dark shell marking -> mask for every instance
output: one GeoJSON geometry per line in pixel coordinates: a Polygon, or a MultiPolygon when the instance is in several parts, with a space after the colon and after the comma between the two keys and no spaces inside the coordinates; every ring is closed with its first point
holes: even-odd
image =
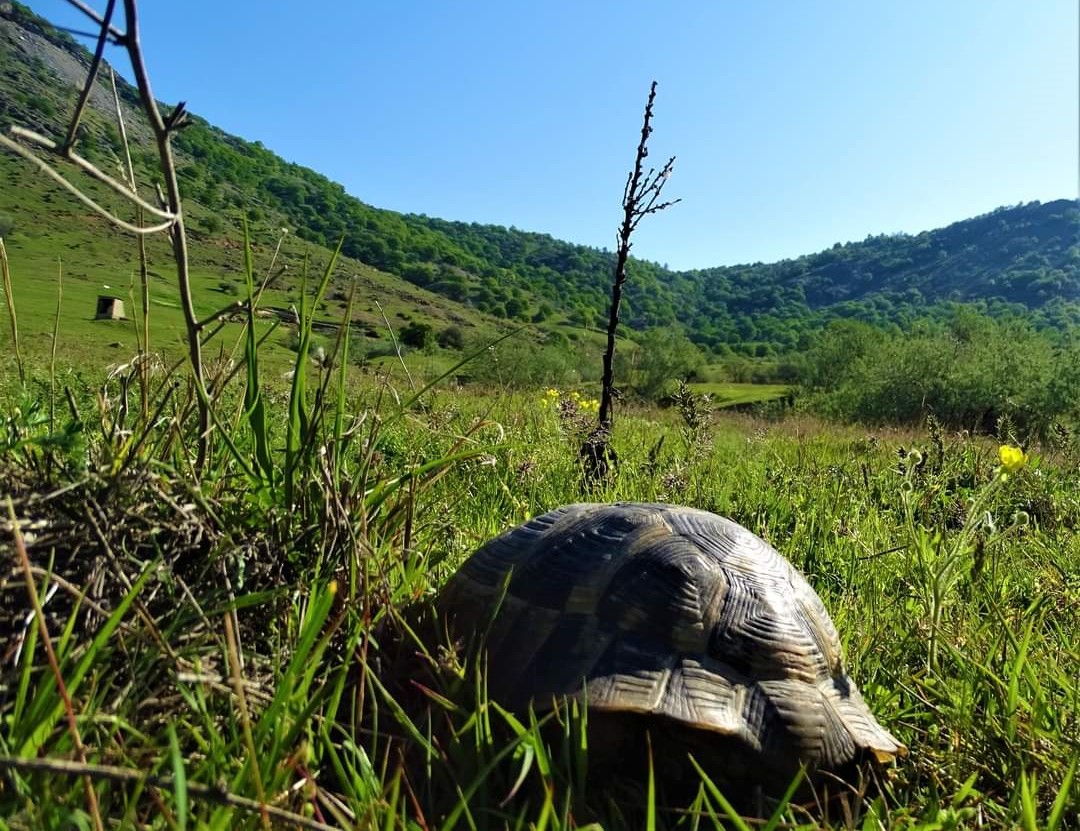
{"type": "Polygon", "coordinates": [[[771,546],[731,520],[691,508],[649,504],[580,504],[561,507],[499,536],[477,551],[447,583],[437,604],[457,634],[486,633],[489,694],[510,708],[546,707],[568,694],[585,697],[591,710],[650,714],[727,737],[726,744],[758,754],[758,761],[778,770],[790,770],[801,762],[814,768],[837,769],[866,754],[883,761],[904,750],[877,722],[842,667],[838,634],[822,603],[807,581],[771,546]]]}

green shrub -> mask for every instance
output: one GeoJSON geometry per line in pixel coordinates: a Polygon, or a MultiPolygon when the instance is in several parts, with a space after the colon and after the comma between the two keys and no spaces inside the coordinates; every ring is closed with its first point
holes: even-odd
{"type": "Polygon", "coordinates": [[[399,332],[399,339],[403,345],[419,349],[431,349],[435,343],[435,335],[431,324],[413,321],[405,325],[399,332]]]}
{"type": "Polygon", "coordinates": [[[1002,321],[963,312],[944,326],[920,325],[905,333],[889,333],[858,323],[844,321],[829,326],[801,359],[790,362],[822,411],[838,419],[874,423],[916,423],[931,414],[948,427],[990,433],[1006,418],[1023,434],[1046,435],[1056,421],[1077,418],[1078,346],[1056,342],[1051,336],[1018,319],[1002,321]]]}
{"type": "Polygon", "coordinates": [[[446,349],[462,350],[465,345],[465,335],[463,330],[458,325],[451,325],[438,334],[437,341],[439,346],[446,349]]]}
{"type": "Polygon", "coordinates": [[[630,379],[633,389],[645,398],[656,399],[680,381],[686,381],[704,366],[704,357],[699,348],[680,332],[672,329],[660,328],[647,331],[637,339],[637,344],[626,343],[616,354],[620,364],[616,369],[616,378],[630,379]]]}

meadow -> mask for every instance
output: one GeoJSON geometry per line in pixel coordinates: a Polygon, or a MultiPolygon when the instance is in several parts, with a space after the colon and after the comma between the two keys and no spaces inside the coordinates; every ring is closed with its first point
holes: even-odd
{"type": "Polygon", "coordinates": [[[5,577],[0,595],[5,647],[0,688],[0,825],[5,828],[634,828],[758,827],[737,815],[708,780],[686,805],[666,802],[662,784],[615,792],[588,787],[586,745],[569,720],[560,737],[484,698],[482,677],[424,643],[443,678],[422,715],[404,706],[378,669],[394,637],[469,553],[499,531],[563,503],[586,500],[675,501],[728,515],[772,543],[809,577],[839,627],[849,669],[880,721],[911,749],[870,788],[832,807],[780,804],[767,827],[1051,829],[1077,827],[1080,597],[1080,459],[1066,447],[1000,455],[1016,438],[948,433],[934,424],[903,430],[829,424],[801,411],[771,416],[719,412],[691,390],[673,407],[625,403],[616,415],[617,472],[600,488],[584,486],[577,451],[593,417],[587,391],[433,385],[414,390],[401,373],[359,372],[342,352],[349,338],[329,343],[332,359],[312,362],[302,319],[292,381],[261,367],[257,341],[236,323],[238,373],[213,377],[215,421],[205,466],[197,470],[195,396],[183,371],[131,362],[69,374],[40,351],[27,355],[24,384],[9,349],[4,359],[5,577]]]}

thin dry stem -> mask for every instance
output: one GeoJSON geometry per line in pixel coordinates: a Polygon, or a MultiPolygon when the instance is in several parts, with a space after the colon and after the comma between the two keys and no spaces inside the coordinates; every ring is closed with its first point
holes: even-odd
{"type": "Polygon", "coordinates": [[[53,327],[49,369],[50,386],[49,409],[49,425],[50,433],[55,433],[55,411],[56,361],[62,303],[63,283],[63,270],[62,259],[58,256],[57,295],[57,301],[53,327]]]}
{"type": "Polygon", "coordinates": [[[138,197],[127,184],[102,171],[94,164],[73,151],[64,149],[49,138],[29,129],[13,125],[8,128],[11,135],[35,144],[69,161],[91,176],[153,215],[169,221],[163,228],[168,228],[176,218],[174,213],[156,206],[138,197]]]}
{"type": "MultiPolygon", "coordinates": [[[[88,207],[121,229],[137,235],[157,233],[169,229],[174,223],[173,219],[155,226],[143,227],[136,226],[117,217],[69,182],[59,173],[24,147],[0,133],[0,146],[7,148],[32,164],[88,207]]],[[[108,179],[107,175],[98,171],[103,179],[108,179]]],[[[9,128],[13,133],[22,128],[9,128]]]]}
{"type": "Polygon", "coordinates": [[[205,385],[200,336],[191,290],[185,224],[182,212],[182,201],[171,144],[171,131],[183,124],[184,104],[178,104],[167,120],[163,119],[152,91],[139,40],[138,15],[136,0],[124,0],[127,33],[125,44],[136,80],[142,105],[148,119],[157,144],[161,170],[165,181],[168,211],[176,217],[171,234],[182,308],[184,313],[193,378],[198,399],[199,431],[195,469],[200,475],[207,461],[209,436],[211,424],[210,397],[205,385]]]}
{"type": "Polygon", "coordinates": [[[105,12],[100,22],[100,29],[94,54],[87,72],[85,82],[73,115],[70,120],[63,146],[65,152],[73,147],[77,138],[78,127],[94,86],[103,56],[106,43],[108,39],[111,21],[115,8],[116,0],[108,0],[105,12]]]}
{"type": "MultiPolygon", "coordinates": [[[[139,266],[142,322],[141,349],[145,355],[150,355],[150,342],[149,273],[145,237],[139,234],[137,241],[139,256],[139,266]]],[[[115,73],[110,66],[110,81],[121,144],[124,154],[124,166],[123,170],[132,193],[137,194],[137,186],[122,108],[116,84],[115,73]]],[[[140,366],[141,415],[145,425],[149,409],[149,362],[143,361],[140,366]]],[[[136,223],[141,226],[144,220],[143,210],[136,205],[136,223]]]]}
{"type": "Polygon", "coordinates": [[[610,436],[613,424],[613,361],[621,300],[622,287],[626,280],[626,267],[632,246],[631,237],[643,218],[678,203],[679,199],[661,203],[657,201],[672,172],[676,157],[672,156],[658,174],[653,168],[644,174],[643,164],[648,155],[648,141],[652,131],[651,123],[657,85],[654,80],[651,85],[644,113],[643,122],[633,168],[628,175],[623,198],[624,217],[620,227],[607,335],[607,345],[603,360],[602,395],[598,418],[598,433],[610,436]]]}
{"type": "Polygon", "coordinates": [[[614,394],[613,367],[622,291],[627,275],[626,268],[632,246],[631,237],[641,220],[646,216],[669,207],[681,200],[660,202],[659,197],[673,170],[675,157],[671,157],[659,173],[652,169],[643,173],[644,160],[648,157],[648,140],[652,131],[651,123],[657,85],[654,80],[651,85],[644,114],[642,127],[634,165],[627,178],[623,198],[623,220],[620,226],[607,332],[607,342],[603,360],[601,400],[596,427],[583,443],[580,454],[584,466],[586,487],[604,482],[616,456],[611,446],[614,394]]]}
{"type": "Polygon", "coordinates": [[[232,617],[227,611],[223,616],[225,627],[230,674],[238,704],[244,738],[248,751],[253,780],[260,804],[262,824],[265,829],[270,829],[270,820],[265,808],[266,799],[263,789],[261,772],[251,726],[251,721],[244,688],[244,681],[240,664],[238,644],[232,617]]]}
{"type": "Polygon", "coordinates": [[[7,254],[2,237],[0,237],[0,275],[2,279],[9,318],[12,331],[13,346],[20,378],[20,382],[25,383],[25,373],[19,343],[17,319],[7,254]]]}
{"type": "MultiPolygon", "coordinates": [[[[49,665],[57,685],[57,689],[62,699],[70,733],[79,763],[85,764],[87,760],[85,750],[77,724],[73,703],[66,687],[53,646],[33,575],[33,571],[17,519],[12,499],[8,495],[7,502],[8,512],[11,522],[15,548],[25,577],[27,592],[38,623],[40,636],[45,649],[49,665]]],[[[105,831],[101,817],[96,792],[89,776],[83,778],[88,810],[92,817],[97,831],[105,831]]]]}
{"type": "Polygon", "coordinates": [[[0,136],[0,145],[23,157],[82,202],[117,227],[137,235],[169,230],[186,328],[189,355],[196,394],[199,426],[194,471],[200,476],[207,462],[211,427],[210,396],[205,384],[200,329],[195,314],[190,282],[188,250],[181,198],[171,144],[171,133],[183,126],[186,116],[184,104],[179,103],[167,117],[162,117],[151,87],[140,44],[136,0],[123,0],[127,34],[121,34],[111,26],[110,20],[115,0],[109,0],[106,16],[99,16],[79,1],[71,3],[99,25],[100,33],[95,61],[91,65],[81,98],[68,127],[66,140],[62,145],[24,128],[11,127],[11,135],[30,142],[72,162],[94,179],[108,186],[148,214],[167,220],[152,227],[142,227],[122,220],[100,205],[26,148],[7,136],[0,136]],[[110,35],[125,48],[134,74],[141,104],[156,142],[160,168],[165,184],[164,209],[143,201],[132,187],[109,176],[71,149],[86,101],[92,88],[105,41],[110,35]]]}
{"type": "Polygon", "coordinates": [[[106,23],[103,17],[84,3],[79,0],[68,0],[69,4],[83,13],[99,26],[107,29],[109,35],[115,43],[122,43],[126,37],[125,34],[111,25],[106,23]]]}
{"type": "Polygon", "coordinates": [[[376,298],[375,304],[378,308],[386,326],[394,347],[395,352],[407,378],[411,391],[415,392],[416,388],[410,372],[403,358],[400,347],[392,326],[383,308],[376,298]]]}
{"type": "MultiPolygon", "coordinates": [[[[42,758],[23,758],[0,756],[0,769],[12,769],[75,776],[134,785],[146,785],[166,791],[175,791],[176,782],[173,776],[148,774],[141,771],[122,767],[72,762],[65,760],[42,758]]],[[[314,831],[340,831],[335,827],[280,808],[230,793],[219,787],[211,787],[187,780],[186,788],[189,793],[205,800],[251,812],[263,812],[275,820],[285,824],[314,831]]]]}

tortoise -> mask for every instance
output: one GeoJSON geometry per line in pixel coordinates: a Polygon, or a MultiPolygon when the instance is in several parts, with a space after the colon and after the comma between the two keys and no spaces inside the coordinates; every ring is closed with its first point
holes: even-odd
{"type": "Polygon", "coordinates": [[[489,697],[509,708],[548,711],[570,697],[586,702],[591,754],[600,753],[605,765],[620,764],[641,753],[648,732],[659,774],[698,779],[684,762],[689,752],[719,784],[760,797],[781,794],[803,767],[810,787],[838,777],[848,780],[869,761],[882,764],[907,750],[878,723],[842,666],[839,636],[824,606],[805,578],[770,545],[732,520],[701,510],[665,504],[568,504],[510,530],[484,545],[452,576],[436,599],[436,610],[451,633],[472,638],[471,649],[485,651],[489,697]]]}

